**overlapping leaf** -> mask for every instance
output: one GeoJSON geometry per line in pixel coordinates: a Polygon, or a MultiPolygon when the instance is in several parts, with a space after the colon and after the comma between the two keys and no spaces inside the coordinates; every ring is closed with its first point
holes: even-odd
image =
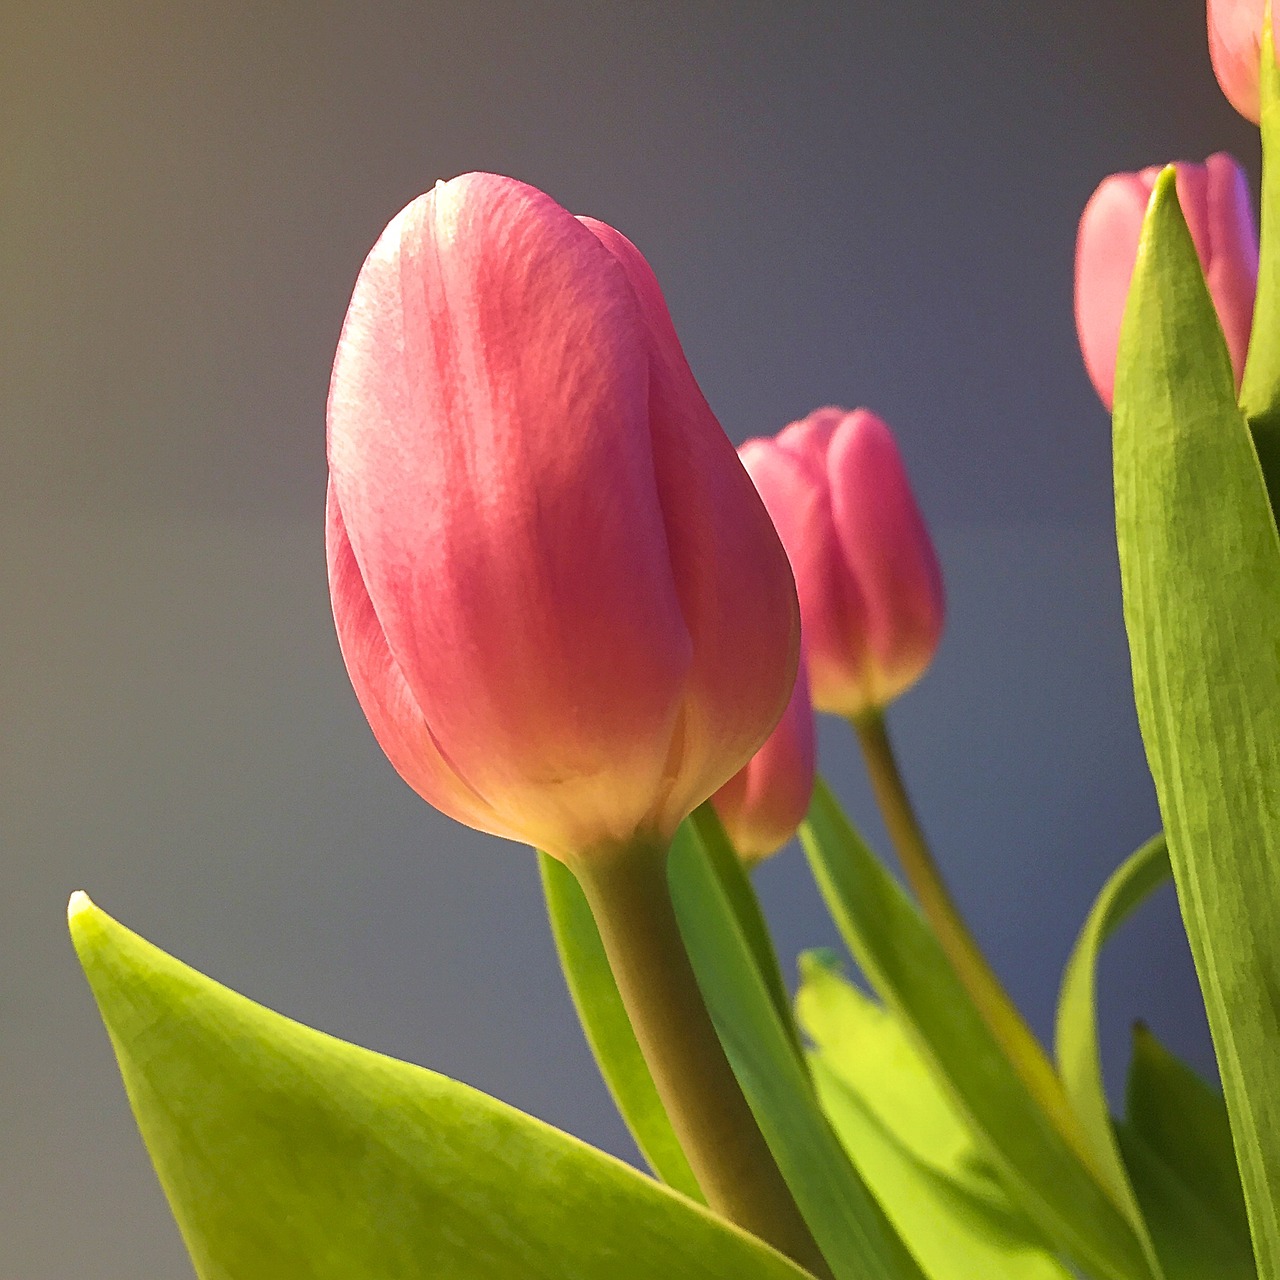
{"type": "Polygon", "coordinates": [[[1116,384],[1114,438],[1118,545],[1139,722],[1159,801],[1183,917],[1204,996],[1239,1161],[1259,1274],[1264,1280],[1280,1278],[1280,969],[1280,548],[1260,463],[1243,416],[1236,406],[1230,362],[1196,253],[1177,203],[1172,169],[1158,180],[1148,212],[1121,335],[1116,384]]]}

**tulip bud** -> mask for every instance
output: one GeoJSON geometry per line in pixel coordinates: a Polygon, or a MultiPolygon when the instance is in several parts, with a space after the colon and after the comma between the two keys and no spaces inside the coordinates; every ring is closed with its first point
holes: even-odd
{"type": "Polygon", "coordinates": [[[1259,84],[1265,0],[1207,0],[1207,25],[1210,56],[1215,75],[1225,96],[1240,114],[1255,124],[1260,121],[1260,101],[1259,84]]]}
{"type": "Polygon", "coordinates": [[[805,665],[802,658],[789,705],[777,727],[751,760],[713,796],[714,807],[742,860],[754,864],[780,849],[793,835],[807,813],[812,796],[815,768],[815,725],[805,665]]]}
{"type": "Polygon", "coordinates": [[[692,377],[651,269],[631,243],[607,226],[575,218],[541,192],[506,177],[472,173],[439,185],[396,216],[372,250],[358,278],[336,355],[328,405],[328,558],[335,626],[354,688],[378,740],[403,778],[431,803],[469,826],[530,843],[569,860],[640,837],[666,839],[687,813],[736,772],[766,738],[787,706],[797,660],[799,616],[787,560],[763,506],[692,377]]]}
{"type": "MultiPolygon", "coordinates": [[[[1138,173],[1114,174],[1101,183],[1084,209],[1078,232],[1075,271],[1075,309],[1078,334],[1086,370],[1106,409],[1112,407],[1119,333],[1146,209],[1160,167],[1150,167],[1138,173]]],[[[1217,310],[1239,388],[1248,347],[1258,272],[1258,240],[1246,178],[1239,164],[1226,153],[1216,153],[1201,164],[1179,163],[1176,167],[1177,194],[1217,310]]]]}
{"type": "Polygon", "coordinates": [[[911,490],[901,456],[888,426],[870,411],[823,408],[788,426],[776,438],[748,441],[739,452],[774,521],[791,560],[800,601],[803,641],[813,702],[818,710],[854,717],[887,704],[913,684],[929,665],[940,638],[944,616],[943,584],[933,545],[911,490]]]}

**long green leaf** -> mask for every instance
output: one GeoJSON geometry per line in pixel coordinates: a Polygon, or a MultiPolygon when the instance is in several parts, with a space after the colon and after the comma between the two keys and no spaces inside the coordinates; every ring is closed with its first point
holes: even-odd
{"type": "Polygon", "coordinates": [[[670,855],[669,876],[678,921],[702,992],[737,1079],[796,1202],[837,1280],[920,1280],[921,1271],[854,1168],[822,1112],[805,1069],[782,1022],[714,868],[692,827],[686,823],[678,833],[670,855]]]}
{"type": "Polygon", "coordinates": [[[1114,418],[1116,513],[1125,612],[1139,721],[1159,801],[1183,917],[1204,995],[1232,1126],[1260,1277],[1280,1278],[1280,856],[1280,546],[1253,440],[1235,403],[1232,368],[1169,170],[1158,180],[1147,215],[1121,333],[1114,418]]]}
{"type": "Polygon", "coordinates": [[[1150,1275],[1141,1246],[1122,1213],[1030,1097],[951,970],[937,942],[906,895],[850,825],[824,783],[819,781],[801,836],[817,881],[841,933],[872,985],[914,1035],[918,1046],[1002,1173],[1012,1194],[1045,1234],[1087,1271],[1116,1280],[1133,1280],[1150,1275]]]}
{"type": "Polygon", "coordinates": [[[566,981],[589,1044],[618,1109],[646,1160],[661,1179],[682,1193],[700,1201],[704,1199],[662,1103],[625,1010],[587,901],[571,869],[549,855],[539,854],[540,870],[551,926],[566,981]]]}
{"type": "Polygon", "coordinates": [[[802,1280],[804,1273],[780,1255],[692,1202],[598,1151],[482,1094],[423,1069],[353,1046],[283,1018],[220,986],[145,942],[77,895],[71,914],[71,934],[112,1040],[137,1120],[201,1280],[494,1280],[494,1276],[538,1280],[720,1280],[729,1275],[759,1280],[802,1280]]]}
{"type": "Polygon", "coordinates": [[[690,815],[689,820],[708,859],[716,872],[726,899],[732,910],[740,930],[751,951],[757,971],[765,983],[779,1017],[793,1041],[797,1054],[803,1056],[781,967],[760,905],[748,873],[712,805],[705,802],[690,815]]]}
{"type": "Polygon", "coordinates": [[[1102,947],[1117,927],[1171,874],[1164,837],[1160,834],[1130,856],[1109,879],[1091,909],[1065,969],[1058,1002],[1055,1042],[1056,1054],[1065,1089],[1084,1126],[1096,1158],[1119,1201],[1126,1206],[1155,1271],[1160,1268],[1141,1210],[1130,1183],[1113,1128],[1103,1078],[1096,1017],[1097,968],[1102,947]]]}
{"type": "Polygon", "coordinates": [[[1164,1049],[1141,1025],[1135,1031],[1127,1091],[1126,1120],[1117,1127],[1119,1142],[1137,1196],[1149,1223],[1169,1280],[1252,1280],[1257,1275],[1224,1098],[1164,1049]]]}
{"type": "Polygon", "coordinates": [[[1241,390],[1241,404],[1248,417],[1262,469],[1265,474],[1273,508],[1280,506],[1280,69],[1276,64],[1271,8],[1268,3],[1264,25],[1259,78],[1262,169],[1259,278],[1248,358],[1241,390]]]}

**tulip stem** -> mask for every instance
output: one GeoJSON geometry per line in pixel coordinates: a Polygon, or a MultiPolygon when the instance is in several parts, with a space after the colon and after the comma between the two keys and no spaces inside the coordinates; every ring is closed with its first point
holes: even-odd
{"type": "Polygon", "coordinates": [[[908,882],[951,967],[1005,1055],[1052,1124],[1090,1168],[1096,1167],[1089,1145],[1056,1070],[978,946],[942,878],[915,813],[898,765],[882,712],[876,709],[850,719],[861,747],[877,802],[908,882]]]}
{"type": "Polygon", "coordinates": [[[781,1175],[733,1073],[704,1002],[679,930],[667,882],[665,845],[639,840],[577,858],[573,867],[592,910],[615,980],[659,1095],[696,1178],[712,1209],[781,1251],[820,1278],[831,1274],[781,1175]]]}

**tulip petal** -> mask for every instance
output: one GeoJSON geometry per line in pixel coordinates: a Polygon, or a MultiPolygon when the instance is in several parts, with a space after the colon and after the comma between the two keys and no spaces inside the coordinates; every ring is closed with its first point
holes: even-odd
{"type": "Polygon", "coordinates": [[[360,273],[338,350],[329,400],[329,458],[333,481],[354,553],[389,647],[437,742],[445,743],[456,770],[527,838],[563,855],[568,844],[627,837],[653,818],[691,660],[690,638],[672,574],[649,433],[650,378],[643,321],[626,276],[595,236],[547,196],[511,179],[476,173],[454,180],[414,202],[388,226],[360,273]]]}
{"type": "Polygon", "coordinates": [[[933,544],[911,488],[903,460],[888,425],[866,409],[849,414],[832,436],[828,459],[833,519],[848,570],[859,586],[864,603],[868,668],[868,692],[872,705],[883,706],[915,682],[930,663],[942,633],[945,609],[942,577],[933,544]]]}
{"type": "Polygon", "coordinates": [[[649,400],[653,463],[676,590],[694,648],[683,707],[682,732],[667,809],[672,825],[718,788],[750,758],[782,716],[792,690],[799,650],[799,611],[786,554],[766,510],[732,446],[702,394],[689,367],[652,269],[632,243],[614,229],[590,219],[581,219],[625,270],[646,326],[651,357],[649,400]]]}
{"type": "Polygon", "coordinates": [[[1212,238],[1207,255],[1201,254],[1201,263],[1209,263],[1205,277],[1223,329],[1235,376],[1236,389],[1240,389],[1251,335],[1259,267],[1259,239],[1246,175],[1237,161],[1227,153],[1216,153],[1205,160],[1206,182],[1205,205],[1212,238]]]}
{"type": "Polygon", "coordinates": [[[1207,25],[1210,56],[1215,75],[1225,95],[1236,110],[1247,119],[1257,124],[1260,117],[1259,79],[1264,0],[1207,0],[1207,25]]]}
{"type": "Polygon", "coordinates": [[[813,790],[815,767],[815,728],[805,663],[801,659],[793,692],[782,720],[747,765],[714,794],[713,803],[741,858],[753,863],[773,853],[794,835],[809,808],[813,790]]]}
{"type": "Polygon", "coordinates": [[[514,836],[444,758],[420,708],[390,652],[353,553],[331,483],[326,502],[326,548],[332,605],[339,643],[356,695],[378,742],[399,774],[418,794],[446,814],[473,827],[499,835],[514,836]]]}
{"type": "Polygon", "coordinates": [[[761,495],[789,555],[799,593],[803,642],[813,703],[818,710],[842,714],[848,710],[850,671],[862,664],[865,653],[865,606],[857,586],[846,573],[833,518],[821,432],[811,435],[818,460],[799,447],[809,436],[800,436],[794,423],[773,440],[746,441],[738,453],[761,495]]]}
{"type": "Polygon", "coordinates": [[[1139,174],[1115,174],[1103,180],[1087,204],[1079,226],[1075,266],[1075,310],[1077,330],[1086,370],[1101,401],[1109,411],[1112,405],[1120,325],[1137,255],[1138,240],[1152,184],[1139,174]]]}

